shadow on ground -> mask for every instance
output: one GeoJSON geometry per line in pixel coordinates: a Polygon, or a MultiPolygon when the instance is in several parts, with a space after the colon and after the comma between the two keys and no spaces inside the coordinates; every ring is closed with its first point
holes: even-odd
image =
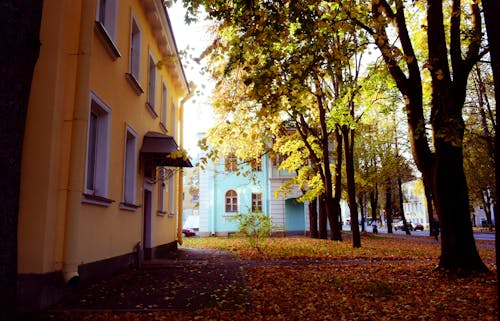
{"type": "Polygon", "coordinates": [[[99,281],[76,291],[59,304],[47,311],[52,314],[71,312],[96,311],[106,310],[120,312],[132,311],[193,310],[206,307],[217,307],[224,310],[240,309],[249,304],[249,298],[245,285],[245,275],[238,260],[234,259],[229,253],[218,250],[205,250],[182,248],[172,257],[167,259],[157,259],[146,262],[140,270],[134,270],[120,274],[108,279],[99,281]]]}

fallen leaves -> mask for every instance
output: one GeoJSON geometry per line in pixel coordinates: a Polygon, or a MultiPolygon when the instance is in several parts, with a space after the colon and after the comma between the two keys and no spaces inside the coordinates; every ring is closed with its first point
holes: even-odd
{"type": "MultiPolygon", "coordinates": [[[[187,265],[186,273],[168,276],[173,270],[151,270],[149,275],[122,281],[137,282],[138,295],[132,301],[129,293],[116,289],[116,296],[128,304],[135,302],[145,311],[140,313],[108,311],[86,313],[54,314],[51,320],[271,320],[496,320],[498,315],[496,291],[497,284],[495,273],[485,274],[464,278],[449,277],[434,270],[440,251],[439,244],[430,238],[377,236],[363,235],[363,248],[353,249],[349,240],[342,242],[304,238],[272,238],[266,241],[263,251],[259,252],[250,247],[243,238],[226,238],[186,239],[186,247],[225,249],[240,260],[222,261],[222,256],[212,255],[205,265],[195,264],[187,265]],[[162,301],[170,303],[187,294],[187,288],[197,292],[193,299],[197,302],[186,302],[185,307],[163,305],[162,301]],[[232,281],[231,277],[240,273],[245,278],[243,283],[232,281]],[[159,309],[147,300],[157,296],[159,309]]],[[[480,254],[491,270],[495,272],[493,242],[477,242],[480,254]]],[[[112,281],[103,284],[106,291],[97,286],[79,303],[83,306],[89,305],[112,288],[112,281]]]]}

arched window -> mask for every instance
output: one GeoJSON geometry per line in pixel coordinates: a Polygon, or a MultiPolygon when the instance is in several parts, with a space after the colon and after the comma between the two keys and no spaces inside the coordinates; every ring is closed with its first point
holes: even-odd
{"type": "Polygon", "coordinates": [[[225,197],[225,211],[228,212],[237,212],[238,210],[238,197],[236,191],[232,190],[230,190],[226,192],[225,197]]]}

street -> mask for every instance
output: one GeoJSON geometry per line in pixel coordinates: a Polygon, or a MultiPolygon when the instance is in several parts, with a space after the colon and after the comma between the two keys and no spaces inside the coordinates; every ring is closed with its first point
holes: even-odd
{"type": "MultiPolygon", "coordinates": [[[[474,238],[477,240],[485,240],[494,241],[495,239],[495,233],[493,232],[474,232],[474,238]]],[[[411,235],[418,236],[429,236],[429,231],[427,230],[423,230],[425,231],[413,231],[412,230],[411,235]]],[[[403,235],[406,233],[403,231],[399,230],[397,231],[393,229],[393,234],[399,235],[403,235]]],[[[387,229],[384,227],[380,228],[379,226],[378,231],[380,233],[387,233],[387,229]]],[[[366,228],[367,233],[368,232],[372,232],[372,227],[370,226],[366,228]]],[[[345,230],[350,230],[350,226],[344,225],[343,228],[345,230]]]]}

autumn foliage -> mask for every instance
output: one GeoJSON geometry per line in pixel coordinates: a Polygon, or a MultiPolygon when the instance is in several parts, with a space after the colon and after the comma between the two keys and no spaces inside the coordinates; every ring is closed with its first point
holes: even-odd
{"type": "MultiPolygon", "coordinates": [[[[243,238],[236,237],[204,238],[191,238],[186,240],[184,246],[191,248],[221,249],[231,253],[240,266],[245,279],[245,284],[242,289],[232,285],[226,290],[203,294],[212,298],[204,305],[179,310],[146,308],[141,312],[102,311],[91,313],[66,313],[53,315],[50,319],[77,320],[496,320],[498,312],[496,300],[496,283],[495,272],[458,278],[435,270],[440,250],[439,243],[430,237],[386,236],[363,234],[363,248],[352,248],[347,234],[344,242],[337,242],[300,237],[267,239],[258,251],[243,238]]],[[[482,258],[491,271],[495,271],[493,242],[478,241],[477,245],[482,258]]]]}

